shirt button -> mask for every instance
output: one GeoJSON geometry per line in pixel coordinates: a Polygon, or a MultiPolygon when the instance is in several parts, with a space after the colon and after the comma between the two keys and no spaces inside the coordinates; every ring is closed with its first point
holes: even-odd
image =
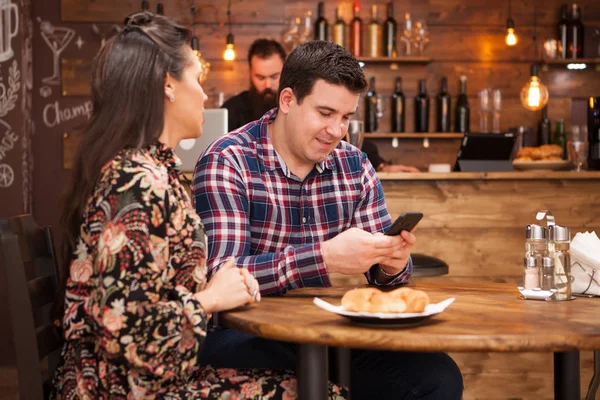
{"type": "Polygon", "coordinates": [[[307,219],[306,217],[303,217],[302,222],[305,223],[306,223],[307,219]]]}

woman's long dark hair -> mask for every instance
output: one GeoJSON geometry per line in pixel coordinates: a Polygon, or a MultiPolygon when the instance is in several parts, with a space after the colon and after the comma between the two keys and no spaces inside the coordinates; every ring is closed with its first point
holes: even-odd
{"type": "Polygon", "coordinates": [[[71,180],[66,188],[61,223],[63,229],[61,278],[63,287],[55,308],[55,317],[62,319],[64,304],[64,286],[69,275],[69,268],[77,242],[86,205],[100,176],[101,168],[123,150],[144,148],[156,142],[163,129],[164,123],[165,81],[167,73],[175,79],[180,79],[184,69],[191,61],[187,47],[189,31],[168,18],[148,12],[143,12],[128,16],[123,30],[105,43],[94,60],[92,67],[91,90],[93,109],[91,118],[83,132],[79,149],[76,155],[71,180]]]}

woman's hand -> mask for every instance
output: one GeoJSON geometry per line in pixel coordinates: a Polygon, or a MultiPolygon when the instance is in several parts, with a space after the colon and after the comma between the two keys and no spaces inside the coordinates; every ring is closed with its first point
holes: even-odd
{"type": "Polygon", "coordinates": [[[235,266],[235,258],[230,258],[212,277],[204,290],[195,294],[196,299],[200,302],[207,313],[222,311],[253,303],[260,300],[259,285],[255,278],[244,268],[239,268],[235,266]]]}

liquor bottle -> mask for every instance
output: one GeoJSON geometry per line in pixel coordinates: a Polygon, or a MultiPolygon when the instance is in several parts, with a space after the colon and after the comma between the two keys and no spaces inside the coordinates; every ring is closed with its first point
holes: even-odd
{"type": "Polygon", "coordinates": [[[441,82],[441,92],[437,95],[436,100],[436,132],[450,132],[450,122],[451,102],[451,98],[448,92],[447,78],[444,75],[441,82]]]}
{"type": "Polygon", "coordinates": [[[351,22],[350,27],[350,53],[356,57],[362,56],[362,21],[359,15],[360,13],[360,7],[359,2],[354,2],[353,8],[354,10],[354,17],[351,22]]]}
{"type": "Polygon", "coordinates": [[[149,4],[147,0],[143,0],[141,4],[142,11],[149,11],[149,4]]]}
{"type": "Polygon", "coordinates": [[[581,21],[581,8],[576,5],[578,4],[572,4],[572,16],[569,22],[567,36],[568,45],[567,58],[575,59],[584,57],[583,53],[584,29],[583,23],[581,21]]]}
{"type": "Polygon", "coordinates": [[[547,105],[542,108],[542,117],[539,123],[538,128],[538,146],[550,144],[551,123],[548,117],[548,110],[547,105]]]}
{"type": "Polygon", "coordinates": [[[372,9],[372,17],[370,22],[367,28],[367,57],[379,57],[382,51],[381,48],[381,27],[378,22],[377,11],[377,6],[373,4],[372,9]]]}
{"type": "Polygon", "coordinates": [[[395,90],[393,94],[392,93],[391,106],[392,110],[391,115],[391,128],[392,132],[405,132],[405,97],[402,91],[402,78],[398,76],[395,81],[395,90]]]}
{"type": "Polygon", "coordinates": [[[377,94],[375,88],[375,77],[371,76],[369,79],[369,88],[367,93],[365,97],[365,115],[364,126],[365,132],[376,132],[378,128],[377,105],[377,94]]]}
{"type": "Polygon", "coordinates": [[[328,23],[324,16],[324,2],[318,2],[318,15],[317,19],[315,23],[315,27],[314,40],[321,40],[328,41],[328,23]]]}
{"type": "Polygon", "coordinates": [[[600,170],[600,96],[596,97],[590,97],[588,103],[587,115],[588,139],[589,144],[588,151],[588,168],[594,170],[600,170]]]}
{"type": "Polygon", "coordinates": [[[455,111],[455,132],[460,132],[464,133],[470,131],[470,112],[468,100],[467,95],[467,77],[463,75],[460,79],[461,82],[460,87],[461,85],[460,93],[458,97],[457,103],[455,111]]]}
{"type": "Polygon", "coordinates": [[[415,98],[415,132],[419,133],[422,132],[429,132],[429,111],[430,105],[428,95],[427,97],[426,83],[425,79],[420,79],[420,87],[419,94],[415,98]]]}
{"type": "Polygon", "coordinates": [[[555,124],[555,129],[554,133],[552,137],[552,144],[555,144],[559,146],[563,149],[562,156],[563,160],[567,158],[566,143],[566,135],[564,121],[563,119],[558,119],[555,124]]]}
{"type": "Polygon", "coordinates": [[[157,14],[160,15],[164,15],[164,7],[162,3],[158,3],[157,6],[157,14]]]}
{"type": "Polygon", "coordinates": [[[387,19],[383,25],[383,42],[382,47],[383,53],[381,54],[385,57],[397,57],[396,37],[397,27],[397,23],[394,18],[393,3],[389,2],[387,5],[387,19]]]}
{"type": "Polygon", "coordinates": [[[341,19],[339,11],[339,7],[335,7],[335,21],[333,29],[333,42],[343,47],[346,47],[346,26],[345,22],[341,19]]]}
{"type": "Polygon", "coordinates": [[[559,58],[566,59],[569,45],[568,38],[568,11],[567,4],[562,4],[560,11],[560,18],[557,26],[558,40],[560,44],[559,54],[559,58]]]}

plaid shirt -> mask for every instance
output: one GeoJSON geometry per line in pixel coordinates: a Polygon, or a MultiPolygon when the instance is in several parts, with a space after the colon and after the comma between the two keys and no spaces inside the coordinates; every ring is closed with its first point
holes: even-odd
{"type": "MultiPolygon", "coordinates": [[[[357,227],[369,232],[383,232],[392,224],[385,203],[382,186],[365,154],[345,142],[341,142],[327,158],[316,166],[303,181],[292,173],[274,148],[268,134],[268,125],[276,117],[276,110],[272,110],[257,121],[252,122],[215,141],[202,155],[195,168],[193,187],[197,211],[203,221],[209,240],[208,269],[210,277],[229,256],[235,256],[237,265],[246,267],[258,280],[262,294],[280,294],[294,288],[314,286],[332,286],[321,250],[321,243],[352,227],[357,227]]],[[[411,259],[402,273],[385,285],[391,285],[406,282],[412,273],[411,259]]],[[[368,271],[366,275],[368,282],[378,284],[368,271]]]]}

